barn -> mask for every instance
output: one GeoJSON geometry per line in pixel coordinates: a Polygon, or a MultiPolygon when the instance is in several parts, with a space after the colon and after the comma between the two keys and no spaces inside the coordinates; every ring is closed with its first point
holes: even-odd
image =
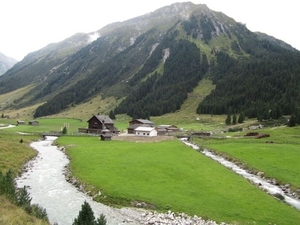
{"type": "Polygon", "coordinates": [[[88,128],[79,128],[78,131],[84,133],[93,133],[100,134],[102,130],[106,129],[110,131],[113,134],[117,134],[120,132],[114,125],[114,123],[112,119],[107,116],[95,115],[94,115],[87,121],[88,123],[88,128]]]}

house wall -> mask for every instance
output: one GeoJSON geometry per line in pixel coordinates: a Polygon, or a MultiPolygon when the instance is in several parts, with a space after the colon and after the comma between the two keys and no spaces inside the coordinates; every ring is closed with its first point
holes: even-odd
{"type": "Polygon", "coordinates": [[[93,129],[102,129],[102,123],[95,117],[94,117],[90,119],[89,122],[88,128],[93,129]]]}
{"type": "Polygon", "coordinates": [[[154,128],[153,130],[149,132],[150,131],[136,131],[135,135],[136,134],[138,136],[147,136],[145,137],[149,136],[147,137],[156,136],[157,136],[157,132],[154,128]]]}

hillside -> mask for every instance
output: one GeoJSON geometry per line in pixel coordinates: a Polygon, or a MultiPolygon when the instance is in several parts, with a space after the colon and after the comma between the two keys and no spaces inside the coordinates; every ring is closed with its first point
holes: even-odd
{"type": "Polygon", "coordinates": [[[92,34],[77,34],[59,43],[51,44],[42,49],[27,56],[7,73],[0,78],[0,95],[10,93],[23,87],[31,85],[33,88],[2,109],[8,110],[40,105],[34,111],[34,117],[39,117],[67,112],[81,105],[81,112],[86,111],[84,107],[92,107],[94,111],[107,112],[114,110],[116,114],[126,114],[132,117],[143,117],[158,116],[176,112],[181,109],[188,98],[203,79],[210,79],[216,88],[203,99],[194,99],[197,109],[192,113],[225,114],[229,112],[244,112],[249,118],[264,117],[267,112],[276,112],[276,115],[267,115],[274,118],[284,114],[297,114],[299,91],[300,52],[281,41],[260,33],[252,33],[247,27],[222,13],[213,11],[204,5],[186,2],[173,4],[159,9],[151,13],[122,22],[110,24],[92,34]],[[89,39],[92,35],[99,37],[94,42],[89,39]]]}
{"type": "Polygon", "coordinates": [[[8,57],[2,53],[0,51],[0,76],[2,75],[8,70],[14,66],[17,62],[17,60],[13,58],[9,57],[8,57]]]}

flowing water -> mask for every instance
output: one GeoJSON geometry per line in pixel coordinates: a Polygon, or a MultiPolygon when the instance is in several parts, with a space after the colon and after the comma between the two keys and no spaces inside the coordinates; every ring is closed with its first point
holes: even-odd
{"type": "MultiPolygon", "coordinates": [[[[82,204],[86,201],[90,204],[94,212],[96,219],[103,213],[107,220],[107,225],[111,224],[115,225],[122,224],[134,225],[143,224],[141,218],[143,217],[144,211],[135,210],[130,208],[117,209],[95,202],[87,195],[79,191],[72,185],[66,181],[64,174],[64,168],[68,165],[69,161],[66,155],[55,146],[52,145],[56,137],[47,137],[45,140],[31,143],[31,147],[38,151],[38,156],[33,160],[28,163],[26,171],[21,176],[16,179],[17,186],[20,187],[26,186],[29,193],[32,198],[32,203],[36,203],[47,210],[48,217],[51,224],[66,225],[71,224],[78,215],[82,204]]],[[[205,150],[201,153],[215,160],[254,183],[271,194],[279,193],[284,197],[286,202],[300,210],[300,201],[288,196],[277,186],[269,183],[260,177],[249,173],[245,170],[219,156],[205,150]]],[[[192,144],[185,140],[181,140],[187,145],[199,151],[199,146],[192,144]]]]}
{"type": "Polygon", "coordinates": [[[127,209],[120,209],[112,208],[102,204],[93,201],[90,197],[79,191],[72,185],[65,180],[65,176],[63,174],[65,166],[69,163],[67,156],[55,146],[51,145],[56,138],[57,137],[47,137],[45,140],[32,143],[30,146],[38,151],[38,156],[27,164],[27,172],[23,173],[20,177],[16,179],[17,187],[22,187],[26,186],[29,193],[32,198],[32,203],[36,203],[47,210],[48,217],[51,224],[67,225],[72,223],[81,209],[81,205],[86,201],[90,204],[94,212],[95,217],[98,218],[102,212],[107,220],[107,224],[140,224],[132,218],[139,215],[138,211],[127,209]]]}
{"type": "MultiPolygon", "coordinates": [[[[247,179],[264,190],[273,195],[275,194],[279,194],[283,196],[285,201],[297,209],[300,210],[300,200],[291,197],[285,194],[286,193],[282,190],[276,185],[274,185],[268,182],[264,179],[259,176],[250,173],[243,169],[237,165],[227,160],[222,157],[215,154],[207,150],[205,150],[200,152],[208,157],[209,157],[218,162],[226,167],[231,169],[232,170],[236,173],[247,179]]],[[[199,146],[193,144],[188,142],[186,139],[182,139],[182,142],[196,150],[200,150],[199,146]]]]}

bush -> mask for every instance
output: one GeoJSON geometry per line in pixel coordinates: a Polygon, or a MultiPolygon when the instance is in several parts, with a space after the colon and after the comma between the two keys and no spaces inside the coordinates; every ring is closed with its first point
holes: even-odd
{"type": "Polygon", "coordinates": [[[44,220],[48,221],[46,220],[48,220],[46,209],[43,208],[37,204],[32,204],[30,208],[30,209],[29,213],[37,218],[44,220]]]}
{"type": "Polygon", "coordinates": [[[229,127],[228,132],[238,132],[244,130],[241,128],[236,128],[238,127],[234,128],[230,128],[229,127]]]}
{"type": "Polygon", "coordinates": [[[15,191],[15,189],[13,173],[11,170],[8,170],[6,174],[2,175],[4,174],[0,173],[0,194],[4,194],[12,201],[14,201],[16,196],[15,191]]]}
{"type": "Polygon", "coordinates": [[[16,190],[15,185],[13,173],[11,170],[8,170],[6,174],[4,176],[1,172],[0,175],[0,195],[5,194],[14,204],[23,208],[27,213],[32,215],[40,219],[42,219],[48,221],[47,214],[45,209],[36,204],[31,204],[31,199],[28,192],[27,191],[25,185],[23,188],[16,190]]]}
{"type": "Polygon", "coordinates": [[[27,191],[25,185],[24,187],[18,190],[16,194],[16,205],[21,206],[26,209],[27,208],[29,208],[31,203],[31,199],[28,192],[27,191]]]}
{"type": "Polygon", "coordinates": [[[62,131],[62,134],[67,134],[67,127],[65,125],[62,131]]]}

